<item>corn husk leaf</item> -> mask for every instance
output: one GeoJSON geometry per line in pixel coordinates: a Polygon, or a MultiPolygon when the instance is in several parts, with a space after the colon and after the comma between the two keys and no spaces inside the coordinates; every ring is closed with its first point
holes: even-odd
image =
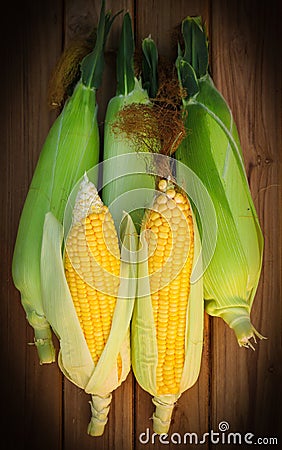
{"type": "Polygon", "coordinates": [[[155,182],[153,177],[148,174],[143,170],[142,174],[137,173],[140,165],[140,159],[144,161],[144,168],[146,164],[146,156],[150,148],[150,144],[146,142],[146,137],[144,137],[144,144],[140,145],[140,143],[133,139],[130,130],[123,129],[119,127],[119,114],[127,107],[134,104],[143,105],[149,105],[149,99],[147,91],[143,89],[141,83],[134,75],[133,59],[134,55],[134,41],[131,20],[129,13],[125,13],[118,52],[117,61],[117,91],[116,96],[111,99],[107,108],[105,120],[103,161],[105,161],[103,169],[103,188],[102,197],[104,202],[109,208],[117,226],[119,222],[119,211],[125,211],[131,214],[137,231],[139,231],[144,211],[139,209],[146,204],[150,204],[152,198],[152,194],[149,190],[155,188],[155,182]],[[111,158],[116,158],[116,164],[107,163],[111,158]],[[131,156],[128,159],[119,157],[127,154],[131,156]]]}
{"type": "Polygon", "coordinates": [[[95,48],[91,55],[96,57],[89,60],[92,64],[92,72],[89,64],[82,63],[81,78],[75,88],[71,97],[66,103],[61,113],[50,130],[41,152],[22,212],[14,251],[12,269],[14,283],[21,293],[21,300],[29,322],[33,326],[35,334],[35,341],[41,363],[48,363],[54,361],[55,353],[51,338],[50,328],[44,312],[40,276],[40,262],[43,228],[46,213],[51,211],[61,223],[68,197],[73,187],[83,173],[98,162],[99,154],[99,138],[95,86],[95,65],[97,61],[97,56],[103,52],[103,45],[105,41],[105,29],[109,32],[110,15],[105,20],[105,6],[103,0],[95,48]]]}
{"type": "Polygon", "coordinates": [[[73,95],[52,127],[46,140],[39,159],[24,206],[21,217],[14,251],[12,271],[15,285],[21,292],[21,298],[28,320],[35,330],[35,342],[42,338],[42,345],[38,349],[41,362],[52,362],[54,358],[54,350],[52,345],[48,322],[46,321],[42,302],[42,295],[40,279],[40,256],[44,219],[46,212],[51,211],[61,222],[68,196],[73,186],[86,170],[97,162],[99,153],[99,140],[96,110],[95,93],[79,82],[73,95]],[[44,324],[49,335],[40,333],[40,328],[38,324],[39,318],[44,324]]]}
{"type": "Polygon", "coordinates": [[[158,87],[158,73],[157,69],[158,63],[158,53],[156,45],[152,38],[150,36],[142,40],[142,50],[144,56],[142,60],[142,76],[143,86],[147,91],[151,99],[157,97],[158,87]]]}
{"type": "MultiPolygon", "coordinates": [[[[95,367],[86,343],[75,309],[66,279],[63,262],[62,253],[63,227],[50,211],[45,218],[41,257],[41,278],[43,290],[43,303],[46,317],[60,341],[60,362],[62,370],[69,379],[77,385],[90,393],[106,394],[109,388],[106,382],[110,371],[113,367],[128,330],[134,304],[136,285],[136,265],[122,260],[121,267],[121,281],[115,310],[110,335],[100,359],[95,367]]],[[[130,217],[126,215],[126,221],[121,259],[128,247],[134,256],[137,235],[130,217]]],[[[115,389],[117,381],[116,377],[111,389],[115,389]]]]}
{"type": "Polygon", "coordinates": [[[81,388],[85,388],[94,369],[94,365],[81,328],[65,276],[62,254],[63,230],[63,226],[55,217],[51,212],[46,214],[44,225],[41,255],[41,278],[43,297],[43,304],[47,320],[56,334],[60,342],[60,365],[71,380],[81,388]]]}
{"type": "MultiPolygon", "coordinates": [[[[262,265],[263,243],[263,238],[246,175],[238,134],[231,111],[224,99],[215,87],[208,73],[200,74],[195,70],[198,86],[197,92],[187,96],[183,101],[183,109],[185,113],[185,127],[187,131],[187,137],[181,144],[176,153],[176,158],[194,171],[204,184],[212,200],[216,214],[218,228],[217,239],[214,254],[204,274],[204,286],[205,306],[207,313],[223,318],[235,332],[240,345],[251,346],[250,338],[255,338],[256,332],[250,321],[250,314],[253,301],[257,288],[262,265]]],[[[204,54],[203,46],[207,52],[207,43],[205,39],[196,40],[198,35],[204,33],[199,21],[188,17],[183,23],[183,32],[186,21],[190,23],[190,35],[184,36],[186,45],[193,39],[193,54],[189,56],[191,65],[197,60],[196,55],[204,54]]],[[[177,65],[180,82],[185,86],[185,79],[182,75],[187,63],[184,55],[177,58],[177,65]]]]}
{"type": "Polygon", "coordinates": [[[121,271],[120,272],[121,280],[109,338],[96,366],[94,364],[80,325],[66,279],[64,269],[62,253],[63,227],[50,211],[45,218],[41,257],[41,280],[43,291],[43,303],[47,319],[60,341],[60,351],[58,359],[59,365],[65,376],[73,383],[92,395],[91,409],[93,415],[88,430],[89,434],[94,435],[102,434],[107,421],[107,417],[112,391],[118,387],[127,376],[130,370],[130,352],[129,329],[136,292],[136,261],[134,261],[137,244],[137,235],[132,221],[129,216],[125,214],[122,229],[121,271]],[[122,372],[120,377],[118,376],[117,361],[118,353],[122,360],[122,372]]]}

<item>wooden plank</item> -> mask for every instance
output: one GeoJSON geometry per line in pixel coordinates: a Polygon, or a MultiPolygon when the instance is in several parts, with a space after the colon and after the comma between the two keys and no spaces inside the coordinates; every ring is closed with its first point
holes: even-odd
{"type": "MultiPolygon", "coordinates": [[[[90,399],[83,391],[67,381],[64,382],[64,450],[71,450],[97,449],[101,450],[112,448],[128,450],[132,449],[133,421],[133,379],[131,373],[124,383],[114,392],[109,414],[108,424],[102,437],[91,437],[87,435],[87,426],[90,419],[90,407],[88,403],[90,399]]],[[[102,84],[97,93],[98,111],[98,119],[100,128],[101,146],[103,141],[103,125],[107,104],[111,97],[115,95],[116,86],[115,61],[122,21],[122,14],[115,21],[107,41],[105,57],[105,65],[102,84]]],[[[88,0],[67,0],[65,4],[65,43],[66,47],[75,38],[82,35],[87,35],[92,28],[97,25],[98,18],[100,11],[100,2],[88,0]]],[[[111,10],[114,14],[122,9],[133,12],[133,0],[107,0],[106,5],[106,10],[111,10]]]]}
{"type": "MultiPolygon", "coordinates": [[[[12,251],[14,243],[16,226],[18,219],[18,211],[21,206],[20,195],[14,199],[12,185],[13,177],[15,181],[18,173],[9,157],[10,153],[21,147],[21,138],[23,134],[22,113],[22,92],[19,88],[22,84],[23,73],[19,70],[15,72],[13,78],[13,83],[10,83],[10,72],[15,70],[16,62],[21,66],[23,62],[21,52],[17,59],[14,52],[12,51],[6,71],[1,76],[1,97],[5,108],[1,109],[1,148],[7,150],[0,154],[1,167],[3,168],[1,176],[1,220],[0,224],[1,234],[1,248],[2,260],[0,276],[1,280],[0,339],[1,369],[1,386],[5,387],[2,391],[2,400],[7,407],[2,409],[0,423],[4,446],[8,449],[17,446],[24,431],[24,408],[25,404],[24,391],[24,381],[20,379],[25,375],[26,325],[23,311],[19,304],[18,294],[15,290],[11,278],[11,272],[12,251]],[[11,436],[8,431],[9,425],[17,416],[17,428],[11,436]],[[15,102],[13,92],[18,86],[18,103],[15,102]],[[14,406],[16,398],[18,402],[18,411],[16,412],[14,406]],[[19,119],[13,121],[13,115],[19,119]],[[13,106],[9,105],[12,97],[13,106]]],[[[6,64],[9,56],[7,48],[3,55],[6,64]]],[[[11,11],[7,18],[12,18],[11,11]]],[[[1,39],[3,34],[1,25],[1,39]]],[[[14,45],[11,49],[15,50],[14,45]]],[[[17,191],[19,192],[19,185],[17,191]]]]}
{"type": "Polygon", "coordinates": [[[20,297],[12,282],[11,271],[12,255],[20,214],[41,147],[53,118],[47,107],[46,90],[50,70],[60,49],[61,41],[60,22],[61,6],[59,1],[37,2],[26,1],[24,6],[18,5],[16,14],[13,6],[8,5],[1,19],[1,39],[3,63],[5,68],[1,84],[1,98],[3,109],[1,107],[1,165],[2,169],[1,184],[1,254],[2,258],[1,271],[1,370],[2,401],[5,407],[1,408],[1,435],[3,444],[6,449],[16,449],[60,448],[61,434],[61,377],[54,365],[40,367],[35,346],[27,344],[33,341],[32,329],[27,323],[23,309],[20,304],[20,297]]]}
{"type": "Polygon", "coordinates": [[[223,0],[212,3],[212,34],[211,39],[213,76],[216,84],[231,106],[240,134],[248,176],[252,193],[258,212],[265,238],[265,250],[262,276],[252,311],[253,322],[260,332],[267,336],[269,340],[258,342],[255,353],[238,348],[232,332],[218,319],[214,320],[212,326],[212,395],[211,399],[212,411],[211,426],[217,432],[218,423],[223,420],[228,422],[232,431],[243,432],[251,432],[257,436],[277,436],[281,430],[281,359],[281,234],[277,225],[281,223],[281,209],[276,207],[279,203],[279,184],[281,180],[281,58],[277,58],[281,33],[280,29],[281,9],[276,1],[258,3],[253,1],[229,2],[223,0]]]}
{"type": "MultiPolygon", "coordinates": [[[[142,39],[151,34],[158,47],[159,54],[173,63],[176,57],[177,29],[180,25],[182,20],[187,16],[201,15],[208,26],[209,20],[209,6],[208,1],[193,1],[187,2],[179,0],[175,1],[165,0],[154,0],[150,2],[136,1],[136,46],[140,47],[142,39]]],[[[178,401],[173,414],[168,441],[166,448],[175,448],[175,444],[170,439],[173,434],[176,440],[180,438],[182,442],[177,444],[177,448],[186,448],[187,444],[182,441],[185,432],[197,433],[200,438],[208,430],[209,410],[209,319],[205,315],[205,338],[201,369],[199,378],[196,384],[182,395],[178,401]]],[[[154,439],[151,420],[154,409],[150,395],[142,390],[136,382],[135,393],[135,448],[140,449],[144,446],[140,439],[147,439],[142,433],[149,431],[149,442],[146,448],[162,448],[163,444],[156,438],[154,439]]],[[[203,448],[207,448],[207,444],[202,444],[203,448]]]]}
{"type": "MultiPolygon", "coordinates": [[[[172,30],[187,15],[201,14],[210,26],[213,77],[217,85],[230,104],[240,133],[249,180],[265,236],[265,250],[263,272],[252,315],[255,326],[268,337],[268,341],[259,342],[255,353],[239,348],[231,331],[218,319],[212,320],[211,330],[206,316],[204,352],[200,377],[195,386],[181,396],[175,409],[171,433],[195,432],[200,436],[211,429],[218,431],[219,421],[228,421],[231,431],[251,432],[258,436],[278,437],[281,426],[281,312],[281,234],[278,225],[281,221],[279,207],[278,186],[281,179],[281,162],[279,152],[281,145],[281,67],[277,49],[281,36],[279,26],[278,2],[271,1],[258,4],[254,1],[230,2],[219,0],[212,2],[210,8],[207,0],[186,2],[182,0],[118,1],[110,0],[106,5],[116,11],[123,7],[130,10],[135,17],[137,46],[150,32],[157,42],[160,52],[169,58],[173,57],[172,30]],[[210,334],[212,338],[212,347],[210,352],[210,334]]],[[[151,427],[153,408],[150,396],[135,383],[132,374],[114,394],[106,430],[103,438],[91,438],[85,434],[90,415],[87,394],[64,379],[64,394],[61,388],[62,377],[57,364],[39,367],[35,347],[27,345],[33,338],[11,278],[11,266],[12,254],[20,213],[40,150],[55,115],[48,111],[46,99],[48,79],[62,46],[62,2],[53,0],[48,2],[26,2],[24,8],[18,9],[16,17],[11,10],[3,17],[8,26],[0,27],[3,35],[5,69],[1,75],[2,100],[5,107],[1,113],[1,144],[0,163],[3,168],[1,180],[1,217],[0,230],[2,254],[0,328],[2,372],[1,370],[2,401],[5,407],[1,409],[1,438],[6,450],[48,448],[61,450],[122,448],[127,450],[144,446],[139,441],[140,433],[151,427]],[[13,38],[6,44],[10,32],[9,25],[13,23],[13,38]],[[13,433],[6,432],[13,423],[13,433]]],[[[100,4],[93,0],[69,0],[65,3],[65,45],[75,36],[97,22],[100,4]]],[[[116,22],[108,41],[104,81],[98,95],[101,132],[107,103],[115,91],[115,57],[121,21],[121,16],[116,22]]],[[[158,448],[162,445],[157,442],[146,447],[158,448]]]]}
{"type": "Polygon", "coordinates": [[[209,23],[209,4],[208,0],[193,0],[188,2],[185,0],[154,0],[150,1],[136,0],[136,45],[141,46],[141,40],[150,35],[155,40],[160,55],[165,56],[168,60],[175,61],[177,54],[176,52],[177,46],[178,33],[177,28],[181,25],[181,21],[188,15],[193,16],[201,15],[207,24],[209,23]]]}

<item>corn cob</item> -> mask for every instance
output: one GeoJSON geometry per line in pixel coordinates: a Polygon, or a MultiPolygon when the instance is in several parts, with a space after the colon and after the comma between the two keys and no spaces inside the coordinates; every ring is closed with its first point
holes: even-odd
{"type": "Polygon", "coordinates": [[[93,52],[86,56],[81,65],[81,78],[77,84],[71,97],[66,103],[63,110],[50,130],[40,155],[22,212],[14,251],[12,269],[14,283],[21,293],[21,300],[27,316],[27,320],[34,329],[35,335],[35,343],[39,355],[40,363],[48,363],[54,361],[55,354],[49,325],[46,320],[42,302],[42,288],[40,280],[40,255],[45,214],[50,210],[61,223],[67,199],[76,182],[83,174],[87,170],[98,162],[99,152],[99,138],[97,120],[96,91],[101,82],[103,66],[103,50],[105,42],[112,20],[109,15],[105,15],[105,6],[103,0],[102,4],[96,42],[93,52]]]}
{"type": "MultiPolygon", "coordinates": [[[[262,337],[251,324],[250,313],[261,273],[263,249],[263,238],[254,204],[252,199],[244,166],[243,157],[237,130],[230,109],[221,95],[214,86],[211,78],[208,73],[208,47],[206,35],[200,17],[192,18],[188,17],[181,23],[185,46],[184,53],[180,50],[176,65],[181,86],[186,89],[187,95],[183,100],[183,106],[185,127],[188,132],[186,138],[180,145],[175,155],[177,159],[193,170],[202,181],[213,202],[217,220],[217,239],[213,256],[210,263],[204,262],[208,266],[204,273],[204,286],[205,308],[210,315],[221,317],[234,331],[240,346],[253,347],[250,339],[256,336],[262,337]]],[[[180,164],[178,170],[178,177],[182,177],[180,164]]]]}
{"type": "Polygon", "coordinates": [[[106,112],[103,157],[103,189],[102,196],[103,200],[111,209],[116,225],[120,222],[120,215],[122,211],[130,212],[137,230],[139,231],[144,211],[142,207],[146,204],[150,204],[155,183],[154,178],[146,173],[146,169],[148,150],[152,150],[155,142],[146,141],[137,147],[134,135],[134,130],[122,130],[118,128],[119,114],[130,105],[149,105],[149,99],[147,91],[142,88],[141,83],[134,75],[133,59],[134,55],[134,41],[130,14],[126,13],[124,17],[117,58],[117,95],[110,100],[106,112]],[[125,155],[129,155],[128,159],[125,155]]]}
{"type": "MultiPolygon", "coordinates": [[[[78,219],[74,213],[74,222],[71,230],[67,237],[65,259],[65,265],[66,277],[79,320],[89,349],[95,364],[97,364],[109,335],[119,286],[120,256],[119,252],[118,239],[112,218],[107,207],[103,205],[96,191],[92,193],[94,200],[88,215],[80,221],[81,213],[80,209],[78,219]]],[[[85,189],[86,180],[84,180],[81,189],[85,189]]]]}
{"type": "Polygon", "coordinates": [[[122,228],[122,236],[121,261],[117,235],[112,218],[107,207],[103,205],[95,187],[85,175],[79,186],[73,211],[72,223],[69,229],[65,228],[65,236],[66,244],[64,257],[61,250],[63,234],[63,227],[52,213],[47,213],[45,220],[41,258],[41,278],[43,289],[43,304],[47,319],[60,340],[59,364],[65,376],[92,396],[91,403],[92,416],[88,428],[88,433],[93,436],[100,436],[104,431],[113,391],[124,381],[130,371],[130,352],[129,329],[136,289],[136,265],[132,259],[136,248],[136,232],[129,216],[125,216],[122,228]]]}
{"type": "Polygon", "coordinates": [[[153,416],[153,428],[156,433],[167,433],[169,427],[174,404],[181,394],[195,383],[199,374],[203,339],[203,295],[201,278],[191,284],[191,274],[195,263],[199,258],[199,238],[195,221],[187,196],[183,193],[178,191],[172,183],[162,179],[159,183],[160,192],[156,194],[152,207],[145,216],[141,231],[139,253],[137,298],[134,309],[132,327],[132,362],[134,373],[140,385],[152,395],[156,410],[153,416]]]}

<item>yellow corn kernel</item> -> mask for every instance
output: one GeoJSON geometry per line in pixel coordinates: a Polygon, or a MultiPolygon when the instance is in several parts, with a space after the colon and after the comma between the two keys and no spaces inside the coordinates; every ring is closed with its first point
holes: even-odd
{"type": "Polygon", "coordinates": [[[152,245],[151,233],[146,234],[149,255],[148,264],[153,312],[155,321],[158,353],[158,361],[156,375],[158,395],[175,394],[179,392],[185,356],[185,345],[186,313],[190,289],[190,279],[194,254],[194,235],[193,224],[189,202],[186,196],[161,180],[159,186],[164,193],[160,193],[156,198],[152,208],[152,212],[149,212],[146,219],[145,230],[152,230],[155,234],[154,249],[152,245]]]}
{"type": "MultiPolygon", "coordinates": [[[[120,259],[117,233],[107,207],[104,206],[95,211],[93,207],[90,215],[73,225],[67,239],[65,257],[65,269],[66,277],[82,330],[95,365],[97,364],[109,336],[119,285],[120,259]]],[[[119,354],[118,363],[118,373],[121,374],[121,359],[119,354]]]]}

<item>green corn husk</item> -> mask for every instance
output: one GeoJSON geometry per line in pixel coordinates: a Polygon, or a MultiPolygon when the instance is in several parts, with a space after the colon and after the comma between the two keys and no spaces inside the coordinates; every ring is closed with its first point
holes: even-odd
{"type": "MultiPolygon", "coordinates": [[[[177,393],[165,394],[161,395],[158,391],[156,370],[158,363],[158,344],[156,334],[156,324],[154,318],[148,271],[148,244],[145,231],[146,220],[143,220],[139,242],[138,261],[138,275],[137,296],[134,308],[131,331],[132,359],[132,365],[134,374],[141,387],[153,396],[152,401],[155,407],[153,418],[153,429],[155,433],[160,434],[167,433],[170,427],[171,418],[175,404],[183,392],[194,385],[199,375],[201,361],[203,341],[203,315],[204,311],[202,269],[202,251],[200,238],[195,217],[193,216],[194,241],[194,258],[192,263],[193,269],[190,281],[190,290],[186,312],[185,352],[184,363],[182,370],[181,381],[177,393]]],[[[159,87],[158,82],[158,53],[154,42],[150,36],[142,41],[143,58],[142,69],[142,79],[143,85],[150,94],[155,112],[151,115],[152,125],[156,120],[156,138],[160,140],[160,148],[156,148],[158,153],[152,153],[150,166],[156,178],[156,183],[160,178],[169,180],[174,179],[173,174],[174,160],[167,155],[172,155],[183,130],[183,124],[179,119],[177,110],[173,110],[164,102],[162,97],[158,98],[159,87]]],[[[190,186],[195,201],[201,199],[207,208],[208,206],[204,193],[200,194],[190,186]]],[[[148,207],[152,208],[154,204],[154,197],[148,207]]],[[[177,180],[179,187],[183,187],[181,180],[177,180]]],[[[175,229],[172,216],[171,229],[175,229]]],[[[190,171],[184,166],[186,173],[190,171]]],[[[160,194],[155,192],[156,197],[160,194]]]]}
{"type": "MultiPolygon", "coordinates": [[[[125,380],[130,370],[130,353],[129,330],[136,291],[136,282],[137,266],[136,262],[137,234],[130,215],[124,214],[121,230],[121,251],[120,284],[110,332],[107,342],[97,364],[95,365],[85,339],[77,314],[65,275],[62,248],[63,237],[66,237],[67,231],[51,212],[48,212],[45,217],[43,239],[41,253],[41,278],[43,297],[43,304],[46,317],[60,341],[60,350],[58,358],[59,366],[66,377],[73,383],[91,395],[91,408],[92,416],[88,428],[88,433],[92,436],[99,436],[103,434],[107,419],[113,391],[125,380]],[[119,378],[117,363],[118,354],[122,362],[122,371],[119,378]]],[[[83,206],[83,212],[87,215],[95,198],[92,194],[96,187],[84,177],[84,182],[79,183],[80,188],[74,204],[75,208],[83,206]]],[[[70,208],[66,208],[66,214],[74,213],[70,208]]],[[[65,223],[69,223],[69,218],[65,216],[65,223]]]]}
{"type": "Polygon", "coordinates": [[[208,72],[208,48],[206,35],[200,17],[188,17],[181,23],[185,46],[184,54],[180,51],[176,63],[180,85],[186,89],[187,95],[183,100],[183,110],[187,136],[176,152],[176,158],[194,171],[206,187],[213,202],[218,224],[209,224],[218,227],[216,244],[214,254],[204,274],[204,286],[205,308],[209,315],[221,317],[234,331],[240,346],[253,347],[250,338],[262,337],[252,325],[250,315],[261,272],[263,253],[263,236],[251,195],[243,161],[243,157],[237,130],[229,106],[215,87],[208,72]]]}
{"type": "Polygon", "coordinates": [[[134,75],[133,61],[134,53],[134,41],[130,16],[127,12],[124,17],[121,36],[117,58],[117,89],[116,96],[112,98],[108,104],[105,121],[103,164],[103,189],[102,196],[104,203],[109,207],[117,226],[119,221],[121,211],[130,212],[137,230],[139,231],[143,216],[142,205],[149,204],[152,197],[150,190],[154,189],[155,185],[154,177],[146,174],[146,155],[155,143],[148,144],[144,143],[141,147],[132,139],[126,131],[115,128],[118,123],[120,113],[127,107],[131,105],[146,105],[150,103],[147,91],[142,88],[141,83],[134,75]],[[130,154],[128,160],[124,155],[130,154]]]}
{"type": "Polygon", "coordinates": [[[150,98],[156,98],[158,90],[158,53],[156,45],[153,39],[150,36],[142,40],[142,50],[143,54],[142,63],[142,84],[149,94],[150,98]]]}
{"type": "Polygon", "coordinates": [[[103,67],[103,52],[106,36],[113,20],[109,14],[105,15],[105,5],[103,0],[94,51],[84,58],[81,65],[81,78],[77,84],[71,97],[66,103],[63,109],[50,130],[41,152],[23,209],[20,220],[13,258],[12,269],[14,284],[21,293],[21,300],[29,323],[34,329],[35,337],[34,342],[37,347],[40,363],[49,363],[54,361],[55,355],[50,328],[45,316],[42,300],[42,288],[40,278],[40,257],[45,214],[50,211],[61,223],[68,197],[73,187],[83,173],[98,162],[99,154],[99,136],[97,118],[96,91],[101,82],[103,67]]]}

